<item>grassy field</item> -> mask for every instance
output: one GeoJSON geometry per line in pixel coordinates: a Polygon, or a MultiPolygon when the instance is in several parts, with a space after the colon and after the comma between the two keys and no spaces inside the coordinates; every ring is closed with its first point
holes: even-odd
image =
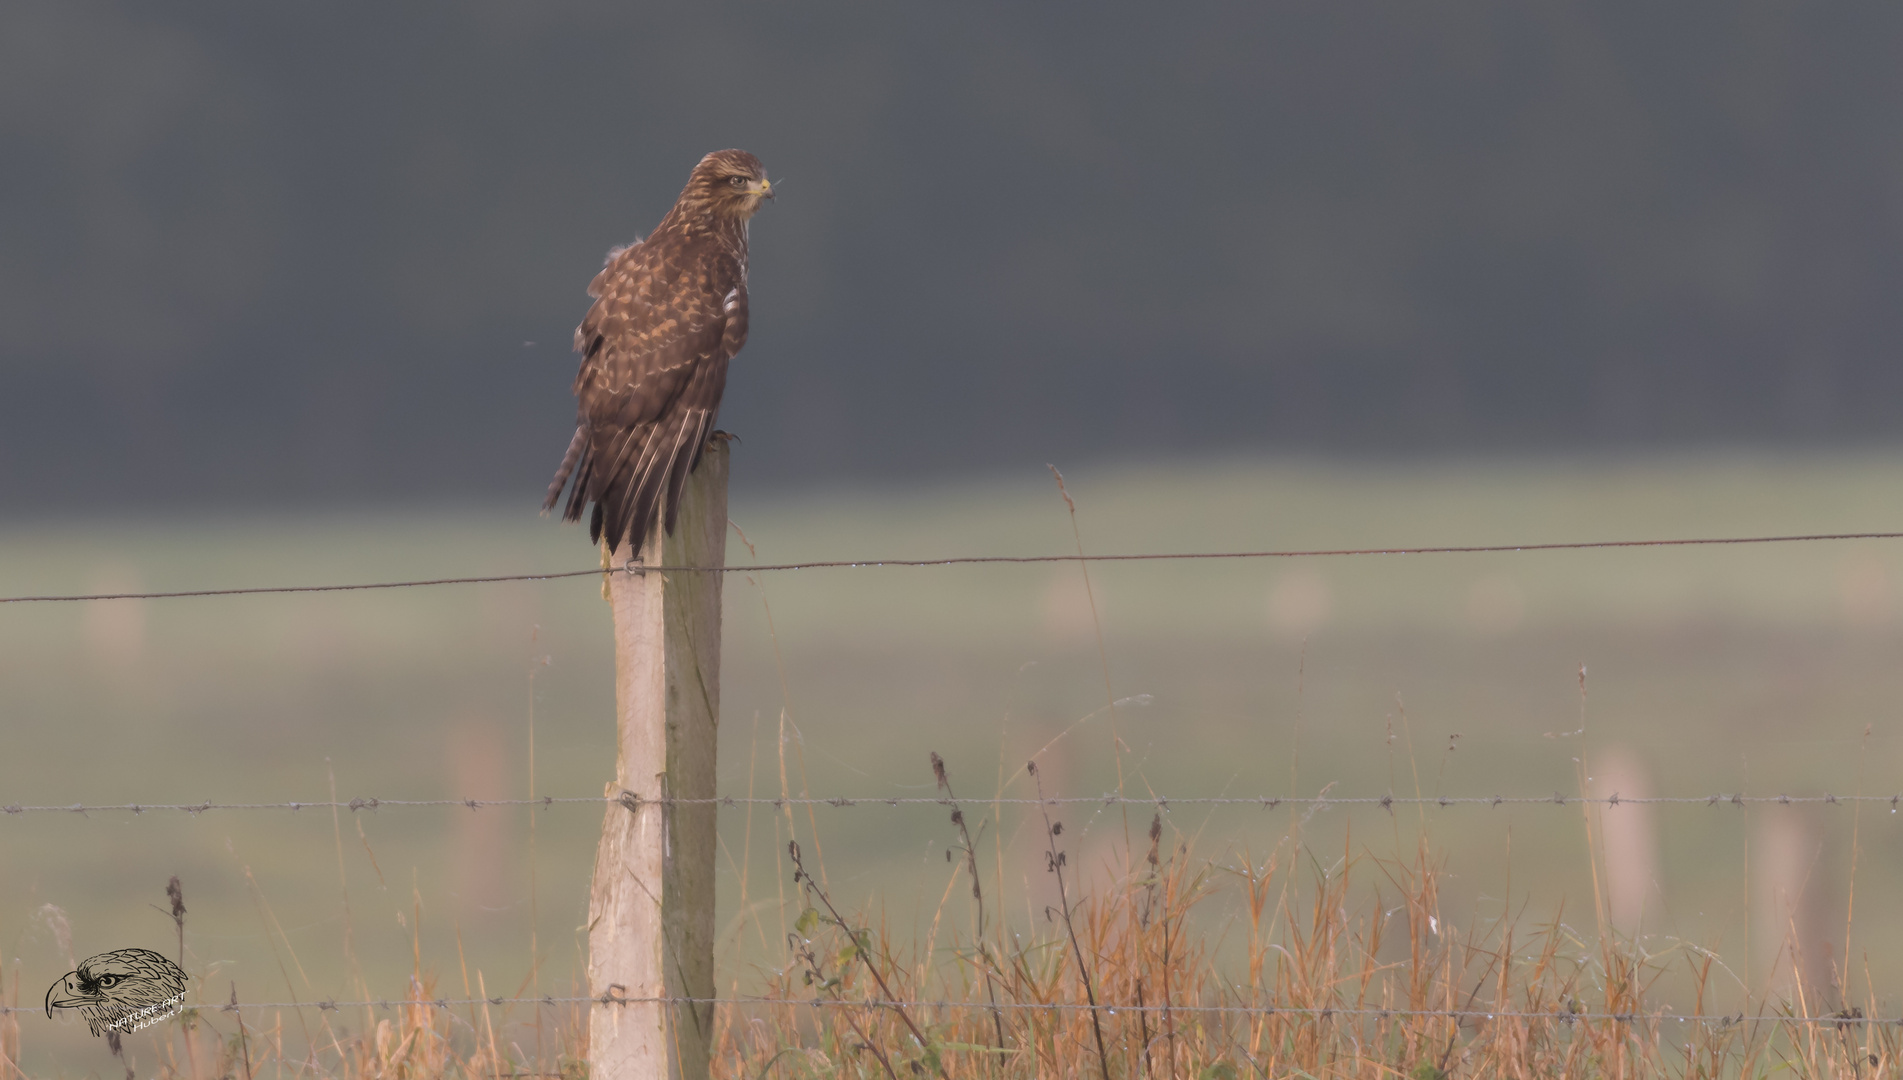
{"type": "MultiPolygon", "coordinates": [[[[1794,934],[1819,985],[1897,1010],[1903,937],[1883,902],[1903,881],[1903,833],[1889,804],[1617,807],[1592,826],[1577,804],[1308,809],[1301,796],[1636,794],[1892,794],[1903,789],[1903,542],[1867,541],[1741,547],[1101,564],[1089,571],[1097,616],[1076,565],[815,570],[728,578],[721,773],[725,792],[886,798],[934,791],[927,753],[942,753],[964,798],[1029,795],[1021,763],[1037,753],[1047,789],[1071,795],[1276,796],[1279,806],[1171,807],[1166,835],[1219,867],[1288,857],[1296,826],[1316,859],[1411,860],[1425,835],[1438,868],[1441,917],[1463,926],[1497,925],[1505,913],[1591,928],[1600,896],[1649,956],[1713,950],[1723,961],[1702,1008],[1723,1012],[1782,985],[1794,934]]],[[[287,597],[0,606],[0,806],[273,800],[380,797],[596,795],[612,770],[608,620],[596,581],[586,580],[287,597]]],[[[8,993],[30,1006],[76,957],[134,944],[176,951],[162,889],[176,873],[187,894],[187,958],[207,1001],[397,997],[420,964],[443,993],[566,993],[575,983],[598,808],[558,804],[533,815],[522,809],[0,815],[0,950],[8,993]]],[[[1384,465],[1270,462],[1079,468],[1067,475],[1083,545],[1092,553],[1519,543],[1647,537],[1903,530],[1903,455],[1384,465]]],[[[0,531],[0,594],[352,581],[587,568],[595,560],[583,537],[515,507],[395,513],[12,524],[0,531]]],[[[915,942],[942,916],[964,918],[943,810],[864,804],[792,814],[723,812],[721,973],[729,988],[757,991],[795,966],[782,935],[802,909],[779,854],[792,827],[835,900],[915,942]]],[[[733,516],[762,561],[1074,552],[1071,518],[1047,474],[903,489],[736,495],[733,516]]],[[[1011,809],[986,817],[979,842],[1003,920],[1027,934],[1047,927],[1041,828],[1011,809]]],[[[1066,813],[1076,889],[1110,891],[1150,813],[1077,807],[1066,813]]],[[[29,1070],[110,1073],[106,1051],[79,1026],[20,1018],[29,1070]]],[[[1232,889],[1197,909],[1221,970],[1240,905],[1232,889]]],[[[1654,1003],[1692,1010],[1690,970],[1663,961],[1654,1003]]]]}

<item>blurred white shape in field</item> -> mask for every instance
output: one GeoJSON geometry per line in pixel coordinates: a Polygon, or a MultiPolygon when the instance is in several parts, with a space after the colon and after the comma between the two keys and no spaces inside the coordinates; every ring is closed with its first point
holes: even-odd
{"type": "Polygon", "coordinates": [[[1097,622],[1105,617],[1105,600],[1101,583],[1093,578],[1087,590],[1084,576],[1074,564],[1063,564],[1054,570],[1038,599],[1039,620],[1046,633],[1066,642],[1094,641],[1097,622]]]}
{"type": "Polygon", "coordinates": [[[1853,551],[1845,556],[1839,567],[1839,592],[1844,616],[1850,623],[1860,626],[1876,626],[1889,622],[1893,614],[1894,603],[1889,568],[1883,559],[1870,551],[1853,551]]]}
{"type": "Polygon", "coordinates": [[[1317,569],[1303,567],[1286,572],[1277,578],[1270,590],[1267,607],[1269,623],[1276,632],[1289,637],[1300,637],[1316,630],[1325,624],[1333,609],[1334,597],[1328,581],[1317,569]]]}
{"type": "Polygon", "coordinates": [[[1472,629],[1482,634],[1503,634],[1518,628],[1525,614],[1525,598],[1523,589],[1513,576],[1501,572],[1478,577],[1469,587],[1466,605],[1467,622],[1472,629]]]}
{"type": "MultiPolygon", "coordinates": [[[[1600,816],[1609,908],[1613,925],[1622,935],[1638,936],[1648,903],[1659,894],[1657,840],[1654,807],[1643,803],[1624,802],[1603,807],[1600,816]]],[[[1600,798],[1617,794],[1622,800],[1643,799],[1652,793],[1649,775],[1639,757],[1626,747],[1616,745],[1594,759],[1591,788],[1600,798]]]]}
{"type": "MultiPolygon", "coordinates": [[[[476,913],[494,913],[509,901],[504,864],[509,854],[506,811],[493,807],[456,812],[453,866],[458,896],[476,913]]],[[[509,756],[500,727],[484,716],[465,717],[452,735],[447,758],[451,797],[480,800],[511,797],[509,756]]]]}
{"type": "MultiPolygon", "coordinates": [[[[143,657],[146,643],[146,621],[145,602],[137,600],[101,600],[85,602],[82,618],[83,632],[88,651],[110,668],[128,668],[137,665],[143,657]]],[[[114,561],[98,566],[88,578],[85,591],[91,595],[133,593],[142,591],[142,579],[136,567],[127,563],[114,561]]]]}
{"type": "Polygon", "coordinates": [[[1753,869],[1754,889],[1752,921],[1754,958],[1757,970],[1768,974],[1767,992],[1794,1001],[1797,975],[1803,977],[1805,996],[1827,994],[1834,984],[1835,950],[1831,940],[1842,927],[1843,906],[1829,874],[1830,862],[1824,833],[1810,807],[1767,806],[1756,814],[1753,869]]]}

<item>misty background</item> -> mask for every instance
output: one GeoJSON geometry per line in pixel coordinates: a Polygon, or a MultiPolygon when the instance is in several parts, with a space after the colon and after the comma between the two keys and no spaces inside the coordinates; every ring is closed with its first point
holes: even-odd
{"type": "Polygon", "coordinates": [[[1043,462],[1241,452],[1400,455],[1894,441],[1903,343],[1903,7],[1755,2],[1206,5],[444,3],[280,5],[13,0],[0,9],[0,493],[8,517],[91,509],[539,498],[572,427],[570,336],[603,253],[652,227],[703,152],[733,145],[757,152],[784,190],[753,224],[753,334],[731,380],[721,424],[742,436],[735,479],[742,487],[1040,469],[1043,462]]]}

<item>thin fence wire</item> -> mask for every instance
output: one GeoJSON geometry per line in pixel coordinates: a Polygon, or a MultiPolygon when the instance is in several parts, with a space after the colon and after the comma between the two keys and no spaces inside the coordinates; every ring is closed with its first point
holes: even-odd
{"type": "Polygon", "coordinates": [[[994,564],[1095,563],[1171,560],[1224,560],[1524,552],[1669,547],[1751,545],[1808,542],[1903,539],[1903,532],[1863,532],[1739,537],[1717,537],[1337,549],[1014,556],[970,556],[929,559],[874,558],[713,567],[682,565],[627,566],[624,571],[597,569],[326,585],[267,586],[152,592],[129,592],[61,595],[24,595],[0,597],[0,604],[163,599],[363,591],[418,587],[560,580],[619,572],[714,573],[755,573],[835,568],[930,567],[994,564]]]}
{"type": "MultiPolygon", "coordinates": [[[[1575,796],[1557,792],[1550,796],[1274,796],[1152,797],[1098,796],[950,800],[942,797],[716,798],[643,800],[632,796],[543,797],[536,799],[356,799],[255,803],[6,805],[3,813],[182,812],[345,809],[355,811],[391,808],[459,806],[467,808],[656,802],[669,805],[887,807],[915,805],[1113,806],[1138,805],[1158,808],[1228,805],[1264,807],[1407,806],[1728,805],[1886,803],[1895,812],[1903,795],[1835,795],[1575,796]]],[[[1903,531],[1764,536],[1298,550],[834,560],[717,567],[664,565],[627,567],[625,572],[753,573],[838,568],[925,567],[995,564],[1086,563],[1492,553],[1903,539],[1903,531]]],[[[1152,1004],[1093,1007],[1108,1013],[1182,1013],[1364,1019],[1419,1018],[1477,1022],[1505,1019],[1574,1022],[1673,1022],[1732,1026],[1748,1020],[1800,1025],[1903,1025],[1903,1020],[1849,1013],[1818,1016],[1528,1011],[1152,1004]]],[[[705,1004],[742,1007],[969,1009],[1022,1012],[1086,1012],[1094,1006],[1070,1003],[849,1000],[845,999],[556,997],[544,996],[413,1000],[269,1002],[204,1005],[199,1009],[226,1012],[243,1010],[381,1008],[423,1005],[439,1008],[482,1005],[648,1005],[705,1004]]],[[[274,586],[168,591],[0,597],[0,604],[297,594],[558,580],[614,573],[595,567],[585,570],[322,585],[274,586]]],[[[0,1015],[38,1013],[38,1008],[0,1006],[0,1015]]]]}
{"type": "MultiPolygon", "coordinates": [[[[209,1003],[188,1007],[209,1013],[285,1009],[318,1009],[324,1011],[366,1008],[505,1006],[523,1004],[544,1006],[593,1005],[624,1007],[642,1005],[710,1005],[739,1007],[898,1008],[918,1010],[974,1010],[1020,1012],[1180,1013],[1255,1016],[1298,1016],[1324,1020],[1336,1018],[1370,1019],[1545,1020],[1564,1022],[1676,1022],[1732,1026],[1746,1021],[1835,1026],[1903,1025],[1903,1019],[1850,1012],[1825,1015],[1744,1014],[1712,1015],[1655,1011],[1624,1013],[1556,1010],[1418,1009],[1359,1006],[1327,1007],[1166,1004],[1119,1005],[1067,1003],[821,998],[799,999],[759,997],[627,997],[603,995],[595,997],[564,996],[272,1002],[209,1003]]],[[[39,1008],[0,1006],[0,1015],[41,1012],[39,1008]]]]}
{"type": "Polygon", "coordinates": [[[1887,795],[1747,795],[1739,793],[1698,796],[1582,796],[1559,793],[1540,796],[1288,796],[1138,797],[1113,795],[1030,798],[1025,797],[948,799],[943,797],[768,797],[646,798],[627,793],[616,796],[541,797],[532,799],[396,799],[356,798],[346,801],[158,804],[138,803],[114,804],[0,805],[0,813],[11,815],[33,813],[182,812],[194,815],[214,811],[316,810],[342,809],[354,812],[390,808],[447,807],[482,808],[574,804],[746,807],[827,806],[837,808],[893,808],[913,806],[1143,806],[1163,810],[1192,806],[1242,806],[1275,809],[1285,806],[1304,809],[1343,806],[1375,806],[1381,808],[1479,806],[1615,806],[1634,805],[1705,806],[1886,804],[1894,811],[1903,806],[1903,793],[1887,795]]]}

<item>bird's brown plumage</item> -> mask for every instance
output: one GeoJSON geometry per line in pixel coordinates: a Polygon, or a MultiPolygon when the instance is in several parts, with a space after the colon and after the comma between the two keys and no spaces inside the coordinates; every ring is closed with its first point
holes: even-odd
{"type": "Polygon", "coordinates": [[[667,531],[673,531],[682,489],[714,427],[730,361],[745,343],[748,329],[747,260],[748,220],[773,190],[758,159],[742,150],[724,150],[707,155],[695,168],[674,206],[646,239],[612,253],[587,290],[595,300],[575,333],[575,348],[583,356],[573,388],[578,401],[578,428],[543,504],[551,510],[573,476],[563,518],[578,521],[585,505],[594,503],[590,536],[616,550],[624,540],[638,548],[663,509],[667,531]]]}

